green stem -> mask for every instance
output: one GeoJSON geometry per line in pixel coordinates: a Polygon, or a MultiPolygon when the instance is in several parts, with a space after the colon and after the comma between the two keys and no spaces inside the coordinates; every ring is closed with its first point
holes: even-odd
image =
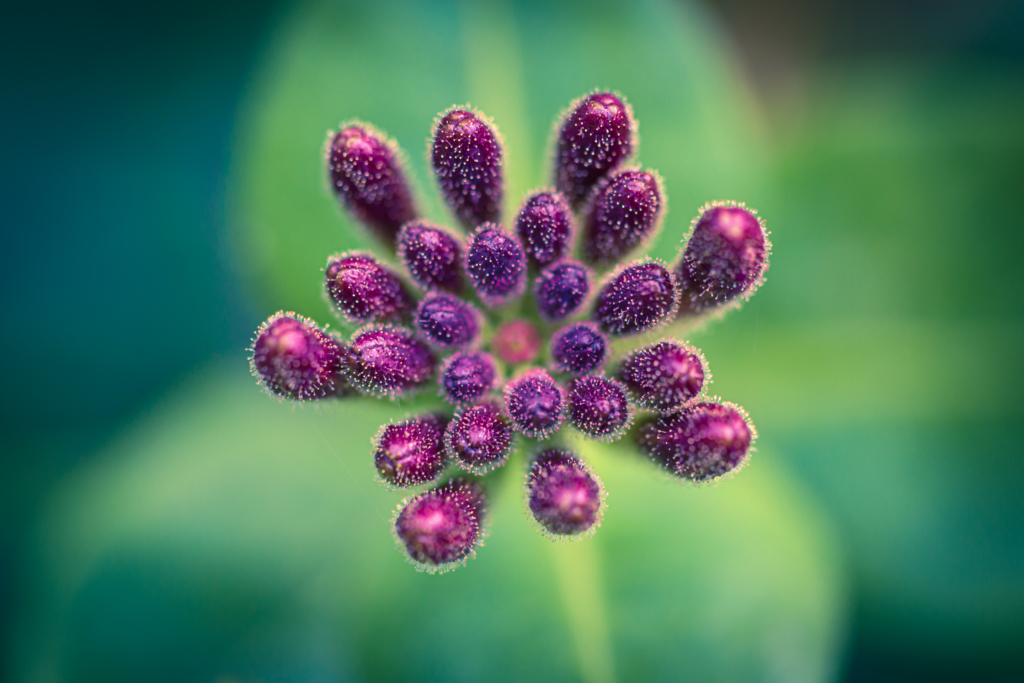
{"type": "Polygon", "coordinates": [[[581,678],[587,683],[615,683],[615,674],[610,635],[596,551],[591,539],[563,544],[552,544],[553,563],[561,596],[575,647],[581,678]]]}

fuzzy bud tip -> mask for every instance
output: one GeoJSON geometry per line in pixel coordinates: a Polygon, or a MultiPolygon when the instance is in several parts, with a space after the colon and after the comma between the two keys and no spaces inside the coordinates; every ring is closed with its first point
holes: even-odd
{"type": "Polygon", "coordinates": [[[466,226],[474,227],[488,221],[496,221],[500,218],[503,190],[502,149],[497,133],[492,124],[479,114],[464,108],[455,108],[443,114],[435,127],[431,152],[431,160],[442,193],[456,217],[466,226]]]}
{"type": "Polygon", "coordinates": [[[643,426],[637,433],[638,445],[652,460],[677,477],[697,482],[710,481],[737,470],[747,461],[751,445],[757,434],[743,409],[732,403],[702,402],[676,413],[663,416],[643,426]]]}
{"type": "Polygon", "coordinates": [[[577,375],[585,374],[601,367],[606,360],[609,352],[608,340],[595,323],[587,322],[576,322],[562,328],[554,334],[551,344],[552,360],[557,370],[577,375]]]}
{"type": "Polygon", "coordinates": [[[293,313],[278,312],[257,330],[257,336],[250,350],[250,368],[264,388],[274,396],[296,400],[313,400],[344,393],[346,382],[339,376],[345,351],[339,342],[321,330],[313,321],[293,313]]]}
{"type": "Polygon", "coordinates": [[[660,261],[649,259],[628,266],[613,273],[599,293],[593,315],[603,331],[616,336],[635,334],[650,330],[674,316],[679,302],[679,288],[672,274],[660,261]]]}
{"type": "Polygon", "coordinates": [[[453,419],[445,432],[444,439],[447,452],[466,471],[481,475],[504,464],[512,450],[512,429],[507,420],[498,407],[490,403],[483,403],[460,410],[453,419]]]}
{"type": "Polygon", "coordinates": [[[447,455],[444,448],[443,436],[448,420],[440,415],[429,415],[383,426],[375,438],[374,464],[381,479],[388,485],[402,488],[420,485],[434,481],[441,475],[447,463],[447,455]]]}
{"type": "Polygon", "coordinates": [[[416,211],[409,186],[401,167],[397,146],[369,125],[356,122],[343,127],[329,138],[327,157],[330,182],[342,203],[383,242],[393,249],[396,236],[402,224],[416,217],[416,211]]]}
{"type": "Polygon", "coordinates": [[[628,158],[633,152],[636,125],[630,107],[616,95],[606,92],[598,92],[585,97],[573,104],[559,131],[556,158],[555,181],[556,186],[576,208],[582,205],[591,189],[602,179],[628,158]]]}
{"type": "Polygon", "coordinates": [[[412,221],[401,228],[397,238],[397,255],[413,279],[425,291],[439,290],[459,294],[463,288],[462,271],[462,250],[459,241],[447,232],[424,221],[412,221]]]}
{"type": "Polygon", "coordinates": [[[469,351],[454,354],[446,360],[439,376],[440,393],[445,399],[453,403],[473,403],[487,394],[494,386],[497,375],[495,360],[488,354],[481,351],[469,351]]]}
{"type": "Polygon", "coordinates": [[[506,385],[504,392],[507,412],[515,428],[527,437],[536,438],[547,438],[557,432],[565,418],[567,399],[565,389],[551,378],[544,369],[534,368],[506,385]]]}
{"type": "Polygon", "coordinates": [[[476,484],[460,480],[455,480],[411,498],[404,502],[394,520],[394,531],[400,545],[417,569],[431,573],[448,571],[464,563],[482,542],[485,501],[483,492],[476,484]]]}
{"type": "Polygon", "coordinates": [[[762,224],[753,212],[741,205],[721,204],[706,207],[694,224],[693,231],[675,271],[683,292],[680,314],[698,314],[751,294],[759,287],[767,270],[770,245],[762,224]]]}
{"type": "Polygon", "coordinates": [[[585,463],[569,451],[557,449],[543,451],[534,459],[527,476],[526,494],[528,507],[534,518],[544,531],[554,539],[573,540],[584,536],[599,527],[604,505],[604,492],[601,482],[585,463]]]}

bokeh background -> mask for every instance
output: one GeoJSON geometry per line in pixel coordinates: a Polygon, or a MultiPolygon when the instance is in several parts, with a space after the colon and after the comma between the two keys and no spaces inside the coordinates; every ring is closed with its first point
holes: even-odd
{"type": "Polygon", "coordinates": [[[2,303],[8,321],[0,342],[6,381],[0,412],[0,678],[12,681],[311,681],[392,680],[1010,681],[1024,678],[1024,299],[1019,282],[1024,244],[1024,4],[1018,2],[682,1],[297,3],[284,0],[187,0],[174,4],[56,3],[10,7],[2,27],[2,303]],[[698,206],[710,198],[744,199],[767,217],[776,249],[767,284],[743,309],[691,338],[709,356],[717,392],[748,407],[763,436],[751,468],[716,488],[683,489],[660,478],[626,448],[587,451],[611,491],[606,525],[587,544],[552,545],[528,527],[513,474],[496,501],[488,546],[466,568],[438,578],[416,574],[395,553],[384,521],[399,498],[372,483],[368,439],[399,407],[361,402],[297,411],[261,396],[248,374],[243,351],[256,324],[280,307],[330,321],[318,287],[325,255],[363,244],[325,190],[319,153],[326,129],[353,115],[378,123],[406,147],[425,205],[439,219],[422,153],[433,114],[454,102],[470,101],[494,117],[509,143],[510,202],[546,180],[545,153],[552,119],[571,99],[595,87],[617,88],[630,99],[641,126],[640,160],[665,176],[671,208],[656,253],[669,257],[698,206]]]}

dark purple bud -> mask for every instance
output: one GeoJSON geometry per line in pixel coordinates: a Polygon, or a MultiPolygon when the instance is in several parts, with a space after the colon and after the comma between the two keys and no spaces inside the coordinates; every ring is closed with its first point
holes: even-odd
{"type": "Polygon", "coordinates": [[[351,252],[329,257],[325,273],[326,291],[338,314],[351,323],[384,322],[399,322],[408,316],[415,306],[415,302],[397,275],[377,262],[372,255],[362,252],[351,252]]]}
{"type": "Polygon", "coordinates": [[[573,233],[572,210],[564,196],[557,192],[538,192],[528,197],[517,215],[516,230],[521,240],[528,258],[533,265],[543,267],[565,255],[571,244],[573,233]]]}
{"type": "Polygon", "coordinates": [[[398,397],[428,381],[434,372],[435,360],[430,350],[414,338],[412,332],[404,328],[389,325],[371,324],[357,330],[353,335],[346,359],[345,370],[346,377],[356,388],[365,393],[381,397],[398,397]]]}
{"type": "Polygon", "coordinates": [[[651,459],[676,476],[698,482],[708,481],[737,470],[747,459],[751,444],[757,434],[743,409],[731,403],[702,402],[678,412],[663,416],[641,427],[637,434],[639,446],[651,459]]]}
{"type": "Polygon", "coordinates": [[[703,356],[698,349],[673,340],[666,340],[633,352],[624,360],[618,372],[618,377],[634,394],[639,405],[655,411],[664,413],[671,412],[685,405],[699,395],[710,378],[703,356]]]}
{"type": "Polygon", "coordinates": [[[439,379],[441,394],[448,401],[454,403],[472,403],[486,395],[494,386],[497,375],[495,361],[489,354],[479,351],[469,351],[454,354],[445,361],[439,379]]]}
{"type": "Polygon", "coordinates": [[[531,513],[544,531],[561,540],[575,540],[595,530],[599,526],[603,511],[605,494],[601,482],[585,463],[568,450],[551,449],[542,452],[535,458],[527,475],[527,500],[531,513]]]}
{"type": "Polygon", "coordinates": [[[329,174],[332,187],[345,206],[383,242],[393,248],[396,236],[402,224],[416,217],[416,211],[409,186],[402,170],[398,146],[368,124],[354,122],[343,126],[340,131],[329,138],[327,156],[329,174]]]}
{"type": "Polygon", "coordinates": [[[462,252],[459,240],[443,230],[424,221],[414,221],[404,225],[397,236],[397,255],[417,284],[426,291],[441,290],[456,294],[460,293],[463,287],[462,270],[462,252]]]}
{"type": "Polygon", "coordinates": [[[535,326],[526,320],[516,319],[500,325],[491,340],[491,347],[495,354],[505,363],[509,365],[515,365],[532,362],[538,356],[541,345],[540,335],[535,326]]]}
{"type": "Polygon", "coordinates": [[[479,227],[469,239],[465,261],[465,270],[476,292],[484,304],[489,307],[499,306],[519,296],[524,289],[526,269],[525,255],[521,243],[517,237],[493,223],[485,223],[479,227]]]}
{"type": "Polygon", "coordinates": [[[627,266],[611,274],[599,293],[593,316],[603,331],[615,336],[630,335],[650,330],[673,317],[678,306],[679,289],[671,273],[660,260],[648,259],[627,266]]]}
{"type": "Polygon", "coordinates": [[[482,545],[484,516],[487,509],[483,492],[477,484],[456,479],[404,501],[394,520],[394,530],[397,538],[412,563],[418,570],[430,573],[445,572],[463,564],[475,553],[475,548],[482,545]]]}
{"type": "Polygon", "coordinates": [[[421,331],[431,345],[440,348],[461,348],[472,344],[477,338],[480,327],[480,315],[475,307],[451,294],[434,292],[428,294],[420,303],[415,314],[416,327],[421,331]]]}
{"type": "Polygon", "coordinates": [[[754,213],[743,206],[731,204],[707,205],[696,220],[682,257],[675,270],[682,292],[680,315],[697,314],[722,305],[739,297],[748,297],[763,283],[771,246],[763,226],[754,213]]]}
{"type": "Polygon", "coordinates": [[[502,147],[493,123],[481,114],[462,108],[453,108],[442,115],[435,125],[431,155],[432,162],[443,196],[458,219],[469,228],[488,221],[500,220],[503,191],[502,147]]]}
{"type": "Polygon", "coordinates": [[[341,343],[321,330],[313,321],[291,312],[278,312],[260,326],[250,351],[250,368],[262,386],[270,393],[278,397],[299,400],[309,400],[344,394],[345,380],[338,376],[345,353],[341,343]]]}
{"type": "Polygon", "coordinates": [[[631,424],[633,412],[628,391],[621,383],[604,377],[586,376],[573,381],[569,394],[569,413],[572,424],[580,431],[589,436],[602,440],[617,440],[622,436],[631,424]]]}
{"type": "Polygon", "coordinates": [[[577,209],[583,203],[592,187],[628,158],[633,151],[636,126],[629,105],[612,93],[595,93],[574,102],[559,131],[555,176],[555,185],[577,209]]]}
{"type": "Polygon", "coordinates": [[[481,475],[504,464],[512,450],[512,429],[508,421],[497,406],[490,403],[484,403],[459,410],[445,432],[444,441],[447,452],[466,471],[481,475]]]}
{"type": "Polygon", "coordinates": [[[534,283],[534,293],[540,315],[548,321],[558,321],[575,313],[583,303],[589,293],[592,274],[589,268],[576,261],[564,260],[550,265],[544,269],[534,283]]]}
{"type": "Polygon", "coordinates": [[[527,437],[548,438],[559,429],[565,417],[567,399],[565,389],[551,378],[544,369],[534,368],[506,385],[504,391],[506,409],[514,427],[527,437]]]}
{"type": "Polygon", "coordinates": [[[659,178],[655,173],[635,169],[619,172],[601,185],[586,220],[582,243],[584,259],[590,263],[603,266],[618,262],[656,232],[663,212],[664,196],[659,178]]]}
{"type": "Polygon", "coordinates": [[[443,442],[443,435],[449,421],[443,415],[431,415],[382,426],[375,438],[374,462],[381,479],[388,485],[401,488],[422,485],[436,480],[443,472],[448,459],[443,442]]]}
{"type": "Polygon", "coordinates": [[[577,322],[562,328],[553,335],[551,345],[552,362],[559,371],[580,375],[601,367],[607,358],[609,350],[607,339],[594,322],[577,322]]]}

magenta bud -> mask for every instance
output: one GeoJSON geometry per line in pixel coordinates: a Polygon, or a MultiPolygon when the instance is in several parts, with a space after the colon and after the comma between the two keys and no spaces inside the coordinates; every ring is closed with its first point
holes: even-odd
{"type": "Polygon", "coordinates": [[[429,415],[382,426],[374,440],[374,462],[382,481],[391,486],[402,488],[421,485],[434,481],[443,473],[448,457],[443,444],[443,435],[449,421],[443,415],[429,415]]]}
{"type": "Polygon", "coordinates": [[[763,226],[754,213],[742,205],[719,204],[706,206],[695,222],[681,259],[674,269],[682,290],[681,314],[698,314],[722,305],[734,299],[751,295],[763,281],[771,246],[763,226]]]}
{"type": "Polygon", "coordinates": [[[562,328],[553,335],[551,345],[551,357],[557,370],[578,375],[584,374],[601,367],[607,359],[609,351],[607,338],[593,322],[576,322],[562,328]]]}
{"type": "Polygon", "coordinates": [[[506,385],[504,391],[506,409],[515,429],[528,437],[547,438],[557,432],[565,418],[567,399],[565,389],[551,378],[544,369],[534,368],[506,385]]]}
{"type": "Polygon", "coordinates": [[[619,382],[604,377],[594,376],[587,376],[572,381],[569,393],[569,415],[573,426],[586,435],[597,439],[610,441],[620,439],[632,422],[633,412],[629,394],[625,386],[619,382]]]}
{"type": "Polygon", "coordinates": [[[290,312],[278,312],[260,326],[250,351],[250,368],[262,386],[270,393],[278,397],[296,400],[310,400],[346,394],[346,382],[339,376],[345,351],[339,342],[324,332],[311,320],[290,312]]]}
{"type": "Polygon", "coordinates": [[[416,325],[430,344],[436,347],[445,349],[466,347],[472,344],[477,338],[480,328],[480,315],[476,308],[452,294],[433,292],[426,295],[419,305],[414,316],[416,325]]]}
{"type": "Polygon", "coordinates": [[[491,340],[491,347],[495,354],[505,363],[509,365],[516,365],[531,362],[537,358],[541,345],[540,335],[536,327],[528,321],[520,319],[515,319],[501,325],[496,331],[491,340]]]}
{"type": "Polygon", "coordinates": [[[571,244],[573,233],[572,210],[564,196],[557,192],[537,192],[526,199],[517,216],[516,229],[529,260],[534,266],[543,267],[564,256],[571,244]]]}
{"type": "Polygon", "coordinates": [[[445,361],[438,380],[443,398],[453,403],[472,403],[485,396],[494,386],[497,375],[497,371],[494,359],[487,353],[480,351],[468,351],[454,354],[445,361]]]}
{"type": "Polygon", "coordinates": [[[466,226],[471,228],[486,222],[500,220],[503,192],[502,149],[496,130],[491,122],[481,115],[465,108],[454,108],[444,113],[434,128],[431,155],[432,164],[443,195],[456,217],[466,226]]]}
{"type": "Polygon", "coordinates": [[[325,273],[325,287],[329,297],[339,315],[348,321],[357,324],[371,322],[401,322],[415,308],[415,302],[398,276],[378,262],[372,255],[362,252],[350,252],[329,257],[325,273]]]}
{"type": "Polygon", "coordinates": [[[547,321],[558,321],[575,313],[586,299],[589,293],[592,276],[590,269],[577,261],[563,260],[547,266],[535,281],[533,290],[540,315],[547,321]]]}
{"type": "Polygon", "coordinates": [[[425,291],[441,290],[456,294],[460,293],[463,287],[462,272],[462,252],[459,240],[443,230],[425,221],[417,220],[403,225],[397,237],[397,255],[409,272],[413,280],[425,291]]]}
{"type": "Polygon", "coordinates": [[[636,127],[630,106],[611,92],[591,94],[573,103],[559,130],[555,175],[555,185],[577,209],[582,204],[593,186],[627,159],[633,152],[636,127]]]}
{"type": "Polygon", "coordinates": [[[403,501],[394,520],[394,530],[400,546],[404,548],[408,558],[418,570],[432,573],[448,571],[462,564],[474,554],[476,547],[482,545],[484,516],[486,507],[483,491],[474,483],[456,479],[435,488],[403,501]]]}
{"type": "Polygon", "coordinates": [[[601,185],[585,222],[582,243],[584,259],[589,263],[604,266],[618,262],[656,232],[663,211],[664,197],[658,176],[651,172],[635,169],[621,171],[610,178],[601,185]]]}
{"type": "Polygon", "coordinates": [[[537,454],[527,475],[526,490],[527,503],[534,518],[545,532],[560,540],[574,540],[587,535],[599,526],[604,506],[604,490],[600,480],[582,460],[568,450],[550,449],[537,454]]]}
{"type": "Polygon", "coordinates": [[[489,403],[484,403],[459,410],[449,425],[443,437],[447,453],[466,471],[480,475],[504,465],[512,449],[512,429],[508,421],[496,405],[489,403]]]}
{"type": "Polygon", "coordinates": [[[431,378],[435,365],[434,357],[428,348],[415,339],[411,331],[397,326],[378,324],[370,324],[354,332],[346,359],[345,374],[351,384],[364,393],[382,397],[396,398],[425,383],[431,378]]]}
{"type": "Polygon", "coordinates": [[[603,331],[615,336],[630,335],[650,330],[673,317],[678,306],[679,289],[671,273],[660,260],[646,259],[616,271],[608,278],[599,293],[593,316],[603,331]]]}
{"type": "Polygon", "coordinates": [[[666,340],[632,352],[623,362],[618,372],[618,377],[634,394],[639,405],[661,413],[671,412],[685,405],[699,395],[710,378],[703,356],[698,349],[675,341],[666,340]]]}
{"type": "Polygon", "coordinates": [[[697,482],[709,481],[736,470],[746,462],[756,432],[743,409],[731,403],[702,402],[678,412],[662,416],[638,429],[637,438],[640,448],[653,460],[675,476],[697,482]]]}
{"type": "Polygon", "coordinates": [[[519,238],[493,223],[484,223],[470,236],[465,259],[465,270],[480,300],[488,307],[499,306],[521,295],[524,287],[526,270],[525,255],[519,238]]]}
{"type": "Polygon", "coordinates": [[[327,156],[330,181],[334,190],[347,209],[384,243],[393,248],[396,236],[402,224],[416,217],[416,211],[409,186],[402,169],[397,145],[371,126],[358,122],[342,126],[340,131],[329,138],[327,156]]]}

